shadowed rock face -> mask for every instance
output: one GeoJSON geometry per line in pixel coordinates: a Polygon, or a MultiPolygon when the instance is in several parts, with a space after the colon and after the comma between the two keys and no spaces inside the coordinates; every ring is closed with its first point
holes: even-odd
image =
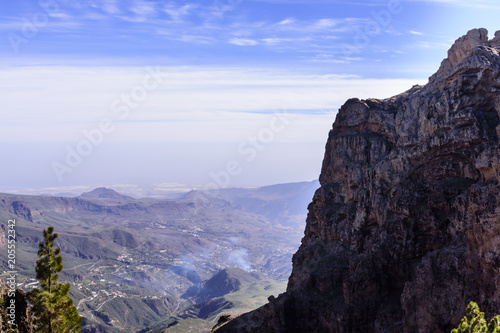
{"type": "Polygon", "coordinates": [[[404,93],[385,100],[348,100],[340,110],[328,138],[320,179],[321,186],[310,205],[305,234],[301,246],[293,259],[293,270],[286,293],[270,299],[270,303],[238,318],[221,327],[218,332],[446,332],[457,326],[469,300],[477,301],[488,316],[500,310],[500,61],[500,31],[489,41],[486,29],[475,29],[456,41],[438,70],[425,86],[416,86],[404,93]]]}
{"type": "Polygon", "coordinates": [[[0,291],[0,298],[3,302],[0,306],[0,332],[13,332],[32,333],[35,329],[30,306],[28,304],[26,293],[20,289],[16,289],[13,297],[9,297],[10,292],[9,289],[3,288],[0,291]],[[14,316],[11,311],[8,307],[11,306],[11,299],[15,299],[14,305],[15,309],[14,316]],[[11,325],[12,319],[15,324],[16,325],[11,325]],[[12,313],[12,318],[8,315],[12,313]]]}

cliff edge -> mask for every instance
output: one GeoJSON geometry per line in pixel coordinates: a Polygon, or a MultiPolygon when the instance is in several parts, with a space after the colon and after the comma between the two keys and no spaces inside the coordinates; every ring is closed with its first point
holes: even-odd
{"type": "Polygon", "coordinates": [[[350,99],[340,109],[328,138],[320,179],[321,185],[310,204],[305,233],[301,246],[293,258],[293,269],[286,292],[255,311],[242,315],[217,329],[216,333],[233,332],[448,332],[459,324],[469,301],[475,300],[487,315],[498,313],[500,303],[500,31],[490,40],[486,29],[474,29],[456,41],[438,70],[425,86],[417,86],[399,95],[384,100],[370,99],[350,99]]]}

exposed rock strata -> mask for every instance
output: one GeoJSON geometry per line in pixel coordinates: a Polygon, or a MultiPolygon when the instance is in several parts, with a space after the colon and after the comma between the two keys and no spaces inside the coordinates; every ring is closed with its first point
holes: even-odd
{"type": "Polygon", "coordinates": [[[277,298],[270,297],[269,303],[222,326],[218,332],[448,332],[459,323],[468,302],[474,299],[487,314],[498,313],[500,305],[500,32],[490,41],[486,29],[475,29],[456,41],[438,71],[425,86],[416,86],[404,93],[385,100],[348,100],[339,112],[328,139],[320,178],[321,186],[310,205],[305,234],[300,248],[293,258],[293,270],[286,292],[277,298]]]}

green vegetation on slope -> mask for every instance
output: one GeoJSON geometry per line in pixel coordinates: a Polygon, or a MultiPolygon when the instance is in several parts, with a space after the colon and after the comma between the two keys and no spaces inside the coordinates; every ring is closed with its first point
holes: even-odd
{"type": "Polygon", "coordinates": [[[455,329],[453,329],[451,333],[500,333],[500,315],[496,315],[495,317],[491,319],[490,323],[488,324],[484,317],[484,312],[481,312],[477,303],[473,302],[470,302],[466,310],[466,316],[463,318],[459,327],[455,329]]]}

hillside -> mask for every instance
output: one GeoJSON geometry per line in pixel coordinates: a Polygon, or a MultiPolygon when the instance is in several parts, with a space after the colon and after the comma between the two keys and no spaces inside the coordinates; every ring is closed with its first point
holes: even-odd
{"type": "MultiPolygon", "coordinates": [[[[215,299],[248,287],[255,283],[248,277],[257,276],[267,285],[255,286],[257,295],[268,285],[280,285],[280,289],[272,289],[276,294],[284,290],[284,282],[291,272],[291,258],[302,237],[303,223],[297,227],[290,226],[290,220],[305,220],[305,210],[281,213],[280,218],[270,218],[251,208],[244,209],[239,205],[231,203],[238,199],[230,196],[216,197],[197,191],[187,192],[175,200],[151,199],[135,199],[106,188],[98,188],[74,198],[61,197],[0,194],[0,221],[16,218],[18,280],[20,287],[29,289],[35,285],[33,264],[37,258],[37,251],[43,228],[52,225],[59,235],[56,245],[61,248],[64,262],[63,280],[72,283],[71,295],[84,319],[84,332],[90,332],[92,328],[107,332],[139,332],[149,327],[163,328],[175,322],[182,322],[181,313],[194,305],[215,299]],[[197,288],[204,290],[190,296],[188,292],[197,288]],[[231,276],[220,277],[229,271],[231,276]],[[227,285],[219,284],[226,279],[227,285]]],[[[238,307],[245,311],[266,303],[268,293],[256,304],[251,293],[246,293],[231,303],[231,307],[238,307]]],[[[280,192],[282,186],[310,190],[300,192],[302,196],[311,199],[314,190],[303,183],[276,185],[273,191],[280,192]]],[[[215,300],[209,308],[210,318],[228,308],[226,304],[215,300]]],[[[296,194],[278,196],[283,205],[293,205],[296,194]]],[[[200,325],[209,329],[214,323],[203,323],[209,317],[202,310],[200,325]]],[[[7,267],[6,251],[0,251],[1,267],[7,267]]],[[[259,201],[264,206],[267,199],[260,196],[259,201]]],[[[260,189],[252,189],[249,193],[258,193],[260,189]]],[[[6,245],[3,236],[1,244],[6,245]]],[[[192,315],[183,317],[193,319],[192,315]]],[[[5,229],[5,223],[0,226],[5,229]]]]}

